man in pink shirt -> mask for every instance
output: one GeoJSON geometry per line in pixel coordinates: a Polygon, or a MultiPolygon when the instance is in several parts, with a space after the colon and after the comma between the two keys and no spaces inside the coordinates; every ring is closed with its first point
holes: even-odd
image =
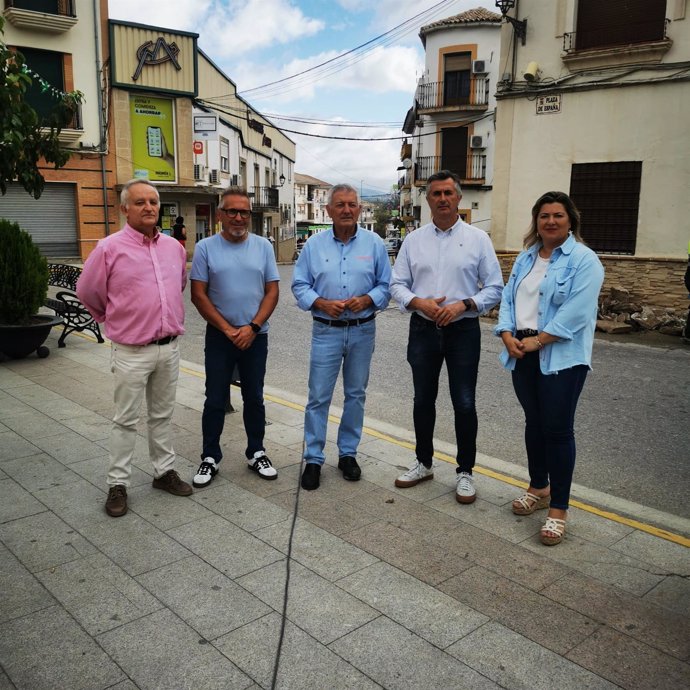
{"type": "Polygon", "coordinates": [[[111,341],[111,369],[114,375],[114,413],[110,447],[109,491],[105,506],[106,512],[115,518],[127,513],[127,489],[130,484],[132,455],[135,447],[141,402],[145,392],[147,401],[149,454],[154,468],[153,487],[180,496],[192,495],[192,486],[182,481],[173,467],[175,456],[172,443],[171,419],[173,414],[179,370],[179,347],[177,338],[184,333],[184,309],[182,295],[186,282],[186,255],[180,243],[156,230],[160,203],[158,191],[149,181],[135,179],[125,183],[121,193],[121,209],[128,221],[120,231],[100,241],[87,260],[77,286],[77,295],[98,323],[105,323],[105,333],[111,341]]]}

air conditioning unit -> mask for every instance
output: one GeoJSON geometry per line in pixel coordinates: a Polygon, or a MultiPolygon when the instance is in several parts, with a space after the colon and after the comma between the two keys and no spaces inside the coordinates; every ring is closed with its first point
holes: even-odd
{"type": "Polygon", "coordinates": [[[486,148],[486,144],[485,137],[481,135],[472,135],[470,141],[470,147],[473,149],[482,149],[486,148]]]}
{"type": "Polygon", "coordinates": [[[488,72],[487,65],[487,60],[474,60],[472,63],[472,74],[485,74],[488,72]]]}
{"type": "Polygon", "coordinates": [[[206,166],[199,164],[194,164],[193,168],[194,180],[197,181],[205,181],[206,175],[206,166]]]}
{"type": "Polygon", "coordinates": [[[220,184],[220,171],[217,169],[212,169],[210,172],[209,176],[210,184],[216,185],[215,184],[220,184]]]}

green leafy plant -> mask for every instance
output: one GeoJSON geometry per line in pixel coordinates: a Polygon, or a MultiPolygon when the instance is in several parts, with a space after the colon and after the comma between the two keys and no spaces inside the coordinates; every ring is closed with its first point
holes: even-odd
{"type": "Polygon", "coordinates": [[[49,277],[49,273],[46,259],[42,256],[28,233],[21,229],[19,225],[4,219],[0,219],[0,323],[7,325],[24,325],[31,322],[31,318],[43,304],[47,294],[49,277]]]}
{"type": "MultiPolygon", "coordinates": [[[[41,159],[58,169],[67,163],[71,153],[63,148],[58,136],[61,130],[71,123],[78,105],[83,101],[83,94],[78,91],[61,94],[51,112],[40,118],[34,109],[26,100],[27,89],[32,83],[32,78],[27,74],[24,59],[20,52],[12,50],[0,39],[0,193],[5,194],[9,183],[16,181],[37,199],[41,196],[45,183],[37,165],[41,159]]],[[[0,17],[0,35],[3,29],[3,21],[0,17]]]]}

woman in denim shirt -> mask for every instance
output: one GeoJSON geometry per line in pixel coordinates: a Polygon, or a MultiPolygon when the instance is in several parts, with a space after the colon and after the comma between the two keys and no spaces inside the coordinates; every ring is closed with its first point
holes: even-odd
{"type": "Polygon", "coordinates": [[[531,228],[524,241],[525,249],[516,259],[503,294],[496,334],[502,338],[505,348],[500,357],[502,364],[511,371],[514,389],[525,414],[525,439],[530,479],[528,491],[513,502],[512,509],[516,515],[528,515],[539,509],[549,508],[546,522],[540,533],[542,544],[559,544],[563,537],[575,460],[574,419],[577,402],[590,367],[599,293],[603,282],[604,270],[596,254],[582,243],[579,211],[564,192],[547,192],[533,206],[531,228]]]}

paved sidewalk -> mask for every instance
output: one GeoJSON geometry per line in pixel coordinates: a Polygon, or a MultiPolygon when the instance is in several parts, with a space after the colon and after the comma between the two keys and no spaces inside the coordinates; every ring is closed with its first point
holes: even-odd
{"type": "MultiPolygon", "coordinates": [[[[335,425],[329,428],[328,460],[318,492],[302,492],[294,546],[286,634],[277,687],[321,690],[363,688],[528,688],[690,688],[690,552],[686,547],[578,509],[571,509],[566,542],[550,549],[541,545],[537,536],[544,514],[519,519],[509,511],[516,487],[485,475],[477,475],[479,500],[466,507],[454,501],[454,466],[439,461],[434,480],[409,490],[395,489],[392,481],[413,460],[413,451],[379,433],[365,434],[360,450],[363,480],[346,483],[336,469],[335,425]]],[[[74,335],[60,351],[52,334],[50,358],[0,362],[0,690],[149,689],[270,688],[282,606],[287,543],[299,474],[303,414],[299,407],[272,398],[267,404],[267,452],[280,472],[277,481],[264,481],[246,469],[241,414],[229,415],[223,440],[226,456],[214,484],[183,499],[152,489],[143,424],[137,446],[129,514],[112,519],[103,512],[111,395],[108,347],[74,335]]],[[[188,480],[198,462],[203,383],[198,366],[185,362],[179,383],[175,427],[179,472],[188,480]]]]}

